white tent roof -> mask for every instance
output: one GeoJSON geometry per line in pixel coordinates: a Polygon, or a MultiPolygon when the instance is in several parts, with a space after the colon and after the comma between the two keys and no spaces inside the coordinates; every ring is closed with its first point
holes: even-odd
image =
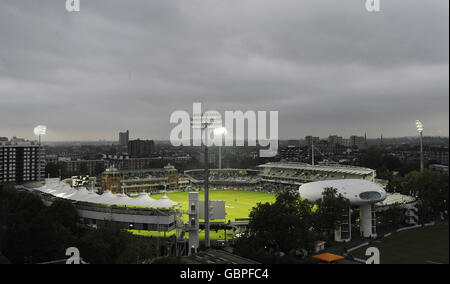
{"type": "Polygon", "coordinates": [[[411,203],[416,201],[416,198],[407,195],[403,195],[399,193],[388,193],[386,199],[379,203],[377,204],[380,206],[387,206],[395,204],[406,204],[411,203]]]}
{"type": "Polygon", "coordinates": [[[65,198],[68,199],[76,201],[85,201],[86,197],[87,199],[89,195],[89,191],[86,188],[82,187],[81,187],[77,190],[75,190],[73,194],[66,195],[65,198]]]}
{"type": "Polygon", "coordinates": [[[142,207],[157,208],[171,208],[179,203],[170,200],[166,195],[158,200],[153,199],[147,194],[142,194],[136,198],[131,198],[125,194],[114,194],[110,191],[106,191],[100,195],[94,192],[88,190],[84,187],[79,187],[79,189],[74,189],[69,185],[61,182],[57,179],[47,179],[45,185],[39,188],[35,189],[42,192],[53,195],[57,197],[76,201],[87,202],[100,204],[130,206],[142,207]]]}
{"type": "Polygon", "coordinates": [[[171,200],[166,196],[168,195],[164,195],[161,199],[158,200],[158,206],[156,207],[168,208],[172,207],[178,204],[178,203],[171,200]]]}
{"type": "Polygon", "coordinates": [[[157,204],[157,201],[155,199],[151,198],[150,198],[148,194],[141,194],[141,195],[134,199],[132,204],[130,205],[134,206],[153,207],[157,204]]]}

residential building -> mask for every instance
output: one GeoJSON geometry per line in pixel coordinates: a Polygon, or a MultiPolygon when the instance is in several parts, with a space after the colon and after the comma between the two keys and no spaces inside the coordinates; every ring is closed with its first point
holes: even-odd
{"type": "Polygon", "coordinates": [[[153,140],[142,140],[138,139],[136,140],[132,140],[128,142],[128,153],[130,157],[134,158],[138,158],[147,157],[154,153],[155,151],[155,144],[153,140]]]}
{"type": "Polygon", "coordinates": [[[45,167],[44,165],[43,152],[37,141],[27,141],[23,139],[14,138],[9,141],[0,141],[0,184],[5,183],[16,183],[20,184],[39,180],[43,175],[45,167]]]}
{"type": "Polygon", "coordinates": [[[127,132],[119,132],[119,145],[122,146],[128,146],[129,140],[129,130],[125,131],[127,132]]]}

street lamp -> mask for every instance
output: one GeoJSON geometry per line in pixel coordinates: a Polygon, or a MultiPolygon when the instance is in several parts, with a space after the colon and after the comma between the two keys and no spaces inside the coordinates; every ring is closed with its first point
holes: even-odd
{"type": "Polygon", "coordinates": [[[34,134],[39,137],[39,141],[38,160],[38,181],[41,181],[41,164],[42,160],[41,145],[41,136],[46,135],[47,127],[43,125],[38,125],[38,126],[34,128],[34,134]]]}
{"type": "Polygon", "coordinates": [[[221,127],[214,129],[214,135],[221,136],[221,141],[219,145],[219,169],[223,168],[222,167],[221,146],[222,148],[222,136],[226,136],[227,135],[227,131],[226,128],[222,127],[221,127]]]}
{"type": "Polygon", "coordinates": [[[424,128],[423,124],[420,120],[416,120],[416,124],[417,130],[420,136],[420,169],[422,173],[424,168],[424,163],[423,158],[424,160],[423,153],[423,132],[424,128]]]}

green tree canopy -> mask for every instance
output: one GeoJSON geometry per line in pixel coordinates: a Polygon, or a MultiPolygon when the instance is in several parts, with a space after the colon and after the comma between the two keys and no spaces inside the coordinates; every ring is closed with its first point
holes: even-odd
{"type": "Polygon", "coordinates": [[[312,209],[313,205],[307,201],[302,201],[299,197],[298,193],[284,192],[277,196],[276,201],[272,203],[259,204],[253,208],[250,214],[251,221],[249,223],[248,228],[240,244],[250,245],[256,250],[264,248],[265,249],[271,248],[277,251],[282,251],[286,253],[291,251],[309,246],[312,241],[312,233],[311,229],[313,224],[312,209]]]}
{"type": "Polygon", "coordinates": [[[429,218],[435,218],[442,212],[448,209],[449,185],[448,175],[426,169],[422,172],[418,171],[412,171],[406,175],[406,180],[401,185],[401,192],[419,198],[420,204],[419,208],[422,213],[422,217],[429,218]]]}
{"type": "Polygon", "coordinates": [[[340,224],[342,220],[342,216],[348,213],[349,208],[350,204],[349,200],[345,198],[340,194],[337,193],[337,189],[329,187],[331,188],[325,188],[322,194],[322,198],[316,202],[317,208],[315,212],[315,226],[314,226],[317,231],[324,231],[329,234],[336,229],[340,224]]]}

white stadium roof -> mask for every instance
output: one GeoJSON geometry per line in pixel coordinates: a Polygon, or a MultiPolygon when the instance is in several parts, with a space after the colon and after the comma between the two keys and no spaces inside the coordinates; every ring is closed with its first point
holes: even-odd
{"type": "Polygon", "coordinates": [[[415,202],[418,201],[414,197],[406,195],[403,195],[399,193],[388,193],[386,199],[376,205],[381,206],[388,206],[392,205],[397,204],[401,205],[415,202]]]}
{"type": "Polygon", "coordinates": [[[160,208],[171,208],[179,203],[170,200],[166,195],[158,200],[149,197],[148,194],[143,194],[136,198],[131,198],[124,194],[114,194],[110,191],[107,191],[100,195],[94,192],[88,190],[84,187],[80,187],[79,189],[73,189],[70,185],[60,182],[59,179],[47,179],[45,185],[34,190],[53,195],[53,196],[65,199],[82,202],[87,202],[99,204],[139,207],[160,208]]]}
{"type": "Polygon", "coordinates": [[[375,183],[366,180],[356,179],[341,179],[337,180],[329,180],[306,183],[300,186],[299,189],[300,197],[314,202],[322,198],[322,194],[325,189],[331,187],[337,189],[337,193],[348,199],[352,205],[361,205],[375,203],[382,201],[386,198],[386,193],[384,189],[375,183]]]}
{"type": "Polygon", "coordinates": [[[359,167],[343,165],[312,165],[304,163],[288,163],[272,162],[257,166],[263,168],[271,168],[288,169],[301,170],[320,171],[340,173],[351,174],[363,175],[374,174],[375,170],[368,168],[359,167]]]}

